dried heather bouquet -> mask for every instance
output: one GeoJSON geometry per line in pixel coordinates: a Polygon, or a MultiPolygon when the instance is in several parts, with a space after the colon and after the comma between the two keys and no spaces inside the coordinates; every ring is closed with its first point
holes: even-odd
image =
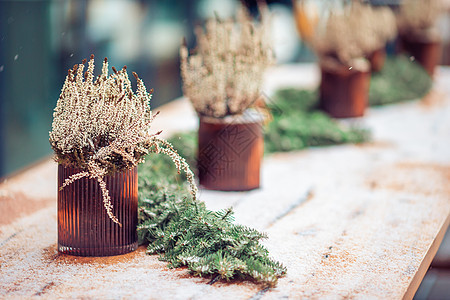
{"type": "Polygon", "coordinates": [[[112,207],[104,176],[131,169],[144,160],[145,155],[150,152],[157,153],[162,153],[170,156],[179,171],[183,169],[186,174],[194,197],[197,190],[194,180],[194,176],[185,160],[181,158],[169,143],[155,134],[149,133],[150,125],[156,115],[150,109],[151,94],[147,93],[143,81],[133,72],[137,82],[137,92],[133,92],[125,67],[118,72],[113,66],[114,74],[108,75],[108,63],[106,57],[103,63],[102,73],[94,81],[94,56],[92,55],[85,73],[84,71],[86,60],[69,70],[53,115],[52,131],[50,133],[50,144],[56,155],[57,162],[65,166],[80,168],[80,172],[66,179],[62,188],[85,176],[97,180],[101,189],[105,207],[110,218],[115,222],[120,224],[116,217],[112,214],[112,207]]]}
{"type": "Polygon", "coordinates": [[[332,67],[337,64],[352,66],[352,68],[361,69],[367,68],[367,64],[363,60],[364,57],[368,57],[371,53],[383,47],[388,40],[394,38],[397,33],[395,18],[392,12],[389,8],[376,8],[354,1],[349,5],[345,5],[342,11],[338,12],[331,12],[326,23],[322,28],[318,28],[315,35],[309,42],[316,53],[324,67],[332,67]]]}
{"type": "Polygon", "coordinates": [[[355,26],[354,34],[356,35],[355,40],[358,41],[363,52],[367,55],[378,49],[384,48],[388,41],[394,39],[397,35],[397,29],[396,18],[392,10],[387,7],[383,7],[375,8],[369,5],[362,4],[359,2],[353,2],[351,6],[349,16],[350,26],[355,26]]]}
{"type": "Polygon", "coordinates": [[[397,19],[400,34],[407,36],[411,39],[428,40],[428,41],[438,39],[439,35],[436,28],[436,22],[440,14],[442,13],[444,5],[442,0],[404,0],[397,19]]]}
{"type": "Polygon", "coordinates": [[[180,50],[181,64],[181,71],[184,94],[189,98],[199,115],[221,118],[227,115],[241,114],[247,108],[260,96],[260,92],[264,70],[273,62],[273,55],[268,36],[268,16],[267,8],[261,8],[261,22],[257,24],[253,23],[246,10],[242,8],[238,11],[237,20],[221,20],[217,18],[209,20],[206,24],[206,31],[198,27],[196,33],[198,44],[197,53],[189,55],[187,47],[183,45],[180,50]]]}

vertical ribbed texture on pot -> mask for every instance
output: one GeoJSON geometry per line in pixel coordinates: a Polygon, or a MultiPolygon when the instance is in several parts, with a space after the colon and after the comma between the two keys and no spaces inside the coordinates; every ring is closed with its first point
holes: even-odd
{"type": "Polygon", "coordinates": [[[58,250],[62,253],[81,256],[106,256],[124,254],[137,249],[137,207],[138,185],[137,168],[114,174],[114,176],[105,176],[104,180],[110,195],[114,214],[122,225],[121,227],[110,219],[103,204],[103,199],[100,187],[97,180],[86,177],[75,181],[61,190],[59,189],[67,178],[74,174],[79,173],[79,169],[58,165],[58,250]]]}
{"type": "Polygon", "coordinates": [[[235,117],[227,117],[223,119],[218,119],[206,117],[201,117],[200,120],[198,136],[198,148],[197,163],[199,180],[201,185],[207,189],[227,191],[243,191],[259,188],[260,184],[260,166],[263,153],[263,141],[261,116],[257,115],[245,114],[246,115],[235,117]]]}

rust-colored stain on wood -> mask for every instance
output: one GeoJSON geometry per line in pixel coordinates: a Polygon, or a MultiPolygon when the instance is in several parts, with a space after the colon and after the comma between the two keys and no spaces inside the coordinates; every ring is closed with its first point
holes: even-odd
{"type": "Polygon", "coordinates": [[[55,198],[34,199],[27,195],[21,192],[12,192],[10,193],[4,193],[7,195],[0,195],[0,225],[6,225],[11,223],[18,218],[23,217],[43,208],[43,207],[47,207],[54,203],[55,198]]]}
{"type": "Polygon", "coordinates": [[[416,194],[431,195],[439,195],[450,196],[450,166],[440,165],[432,163],[414,162],[402,162],[381,168],[374,173],[371,179],[368,180],[368,184],[373,188],[378,189],[387,189],[397,191],[402,191],[416,194]]]}

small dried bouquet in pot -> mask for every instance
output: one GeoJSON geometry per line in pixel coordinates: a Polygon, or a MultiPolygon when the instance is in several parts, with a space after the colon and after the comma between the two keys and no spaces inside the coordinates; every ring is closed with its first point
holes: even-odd
{"type": "Polygon", "coordinates": [[[369,5],[362,4],[357,1],[353,1],[350,5],[345,5],[341,11],[331,11],[329,16],[324,26],[318,26],[313,37],[305,42],[309,43],[318,57],[322,67],[333,68],[338,64],[362,70],[367,69],[367,63],[364,62],[364,58],[368,58],[373,52],[385,47],[387,41],[391,40],[396,37],[397,33],[396,20],[392,10],[386,7],[378,8],[374,8],[369,5]]]}
{"type": "Polygon", "coordinates": [[[338,118],[359,117],[363,116],[367,105],[370,80],[370,70],[379,71],[384,63],[385,54],[384,49],[386,42],[396,36],[396,23],[394,13],[388,8],[373,8],[358,1],[353,1],[349,4],[343,4],[341,8],[335,7],[330,12],[325,22],[308,21],[308,15],[303,2],[296,4],[298,27],[301,35],[305,38],[307,43],[311,46],[318,58],[321,70],[320,99],[320,107],[332,116],[338,118]],[[314,34],[309,33],[314,28],[314,34]]]}
{"type": "Polygon", "coordinates": [[[199,133],[198,166],[200,183],[206,188],[222,190],[247,190],[259,187],[259,169],[263,148],[262,132],[261,127],[262,117],[251,113],[249,109],[261,96],[261,89],[265,69],[272,64],[274,59],[268,36],[269,28],[267,8],[262,6],[260,23],[255,23],[243,7],[238,11],[237,19],[221,20],[217,17],[208,21],[205,30],[197,27],[196,32],[198,45],[195,53],[189,55],[187,47],[183,45],[180,50],[181,66],[184,93],[191,101],[200,118],[199,133]]]}
{"type": "MultiPolygon", "coordinates": [[[[102,73],[94,79],[94,58],[92,54],[85,73],[85,61],[69,70],[53,115],[53,122],[49,141],[62,171],[66,168],[74,168],[78,170],[64,180],[59,189],[63,191],[76,182],[94,182],[99,187],[104,209],[111,220],[120,225],[122,221],[115,215],[122,215],[117,207],[114,214],[110,191],[106,179],[134,168],[141,162],[149,152],[166,154],[171,157],[177,168],[186,172],[193,195],[197,194],[193,174],[184,159],[180,157],[170,144],[156,134],[150,132],[150,126],[155,116],[150,109],[151,94],[147,92],[143,82],[136,73],[132,73],[137,81],[137,91],[133,92],[130,80],[126,71],[126,67],[118,71],[113,67],[113,73],[108,75],[108,63],[106,57],[103,63],[102,73]]],[[[58,197],[63,197],[60,191],[58,197]]]]}
{"type": "Polygon", "coordinates": [[[254,23],[245,9],[241,8],[238,12],[236,21],[231,19],[223,20],[217,18],[206,21],[206,31],[199,27],[195,30],[198,42],[196,53],[189,55],[187,47],[183,45],[180,50],[181,64],[181,73],[183,81],[183,92],[190,100],[199,115],[220,118],[230,115],[242,114],[248,108],[260,97],[264,71],[274,60],[269,34],[269,21],[267,8],[261,8],[261,19],[259,24],[254,23]]]}

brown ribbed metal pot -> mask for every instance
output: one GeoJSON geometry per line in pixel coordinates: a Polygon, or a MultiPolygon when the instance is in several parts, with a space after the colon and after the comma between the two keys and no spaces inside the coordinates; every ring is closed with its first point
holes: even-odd
{"type": "Polygon", "coordinates": [[[237,116],[229,116],[222,118],[200,117],[198,136],[198,149],[197,160],[198,174],[200,185],[206,189],[226,191],[245,191],[259,188],[260,184],[260,168],[263,152],[262,117],[258,113],[247,113],[237,116]]]}
{"type": "Polygon", "coordinates": [[[331,116],[337,118],[344,118],[359,117],[363,116],[368,102],[368,96],[370,81],[370,72],[357,70],[353,68],[343,66],[340,68],[336,68],[332,69],[321,67],[320,101],[320,107],[331,116]]]}
{"type": "Polygon", "coordinates": [[[442,42],[439,40],[433,40],[429,41],[423,40],[414,40],[404,36],[400,36],[400,46],[401,50],[410,54],[417,61],[421,64],[430,76],[434,76],[435,69],[441,58],[442,50],[442,42]]]}
{"type": "Polygon", "coordinates": [[[104,207],[102,194],[97,180],[85,177],[75,181],[61,190],[59,189],[67,178],[80,172],[80,169],[58,165],[58,250],[63,253],[80,256],[107,256],[124,254],[136,250],[138,245],[137,236],[137,203],[138,185],[137,168],[118,173],[104,178],[113,206],[113,213],[122,225],[121,227],[110,219],[104,207]]]}

